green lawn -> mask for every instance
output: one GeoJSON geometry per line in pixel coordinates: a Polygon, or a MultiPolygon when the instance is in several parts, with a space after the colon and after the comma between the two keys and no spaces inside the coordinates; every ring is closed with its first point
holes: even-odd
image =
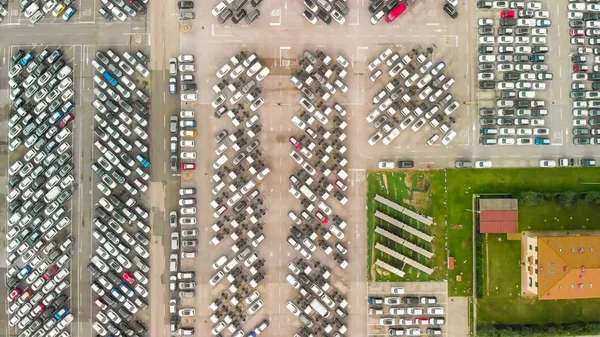
{"type": "Polygon", "coordinates": [[[488,265],[481,271],[484,275],[484,296],[514,296],[519,294],[520,290],[520,261],[521,263],[520,249],[521,241],[508,241],[505,234],[490,234],[483,235],[484,246],[483,244],[484,254],[484,258],[488,265]]]}
{"type": "MultiPolygon", "coordinates": [[[[594,190],[600,192],[600,185],[581,183],[590,182],[600,182],[600,168],[562,168],[552,169],[530,168],[517,168],[515,169],[491,169],[487,170],[467,169],[458,170],[373,172],[368,175],[368,241],[369,247],[368,270],[371,271],[371,264],[374,259],[373,252],[374,241],[373,232],[375,222],[373,214],[376,204],[372,199],[376,192],[393,200],[403,199],[404,205],[409,204],[416,210],[423,214],[432,216],[438,225],[429,232],[439,238],[433,248],[436,255],[435,260],[425,264],[439,267],[432,279],[449,279],[449,295],[454,296],[471,296],[473,292],[473,245],[472,236],[473,228],[472,195],[497,193],[517,195],[524,191],[533,191],[549,193],[568,191],[582,192],[594,190]],[[427,193],[415,193],[412,188],[419,179],[425,179],[429,188],[427,193]],[[448,254],[455,258],[455,269],[445,272],[448,254]],[[383,176],[388,184],[386,189],[383,176]],[[457,276],[461,276],[461,281],[457,281],[457,276]],[[447,192],[443,189],[447,186],[447,192]]],[[[554,220],[560,229],[581,228],[600,228],[600,222],[587,221],[587,214],[598,214],[600,207],[580,201],[575,204],[573,209],[566,212],[553,203],[536,206],[520,206],[520,217],[521,229],[533,229],[537,230],[554,228],[554,220]]],[[[375,280],[396,280],[396,278],[385,275],[376,275],[375,280]]],[[[371,272],[368,279],[373,280],[371,272]]],[[[413,268],[407,267],[406,272],[413,268]]]]}
{"type": "MultiPolygon", "coordinates": [[[[600,168],[561,168],[553,169],[531,168],[515,168],[517,169],[463,170],[447,170],[448,196],[448,244],[449,254],[456,259],[456,269],[449,271],[449,291],[451,296],[469,296],[473,293],[472,284],[473,275],[472,246],[472,195],[499,193],[516,195],[524,191],[535,191],[548,193],[566,191],[584,192],[593,190],[600,191],[600,185],[581,184],[585,182],[600,182],[600,168]],[[462,276],[462,282],[455,281],[458,275],[462,276]]],[[[541,229],[548,228],[553,224],[540,222],[540,219],[552,219],[557,216],[562,224],[571,228],[580,228],[582,222],[576,219],[586,219],[584,215],[578,216],[574,215],[575,219],[568,219],[574,210],[580,214],[594,214],[594,210],[600,210],[596,205],[582,205],[578,202],[575,209],[569,212],[559,209],[552,203],[547,205],[533,206],[519,206],[520,215],[519,220],[521,224],[531,223],[532,229],[541,229]],[[544,212],[548,212],[549,216],[543,216],[544,212]]],[[[600,221],[593,224],[586,221],[586,228],[600,228],[600,221]]]]}
{"type": "Polygon", "coordinates": [[[477,299],[478,310],[477,314],[478,324],[507,324],[511,325],[522,324],[567,323],[585,321],[597,321],[597,314],[600,309],[600,300],[558,301],[539,301],[534,298],[519,297],[520,287],[520,241],[506,241],[506,235],[496,234],[488,234],[483,246],[485,252],[489,254],[487,258],[488,266],[482,271],[485,276],[484,297],[477,299]]]}
{"type": "Polygon", "coordinates": [[[600,210],[600,205],[595,205],[579,199],[570,209],[568,212],[554,202],[548,202],[540,205],[530,206],[525,206],[519,205],[519,225],[521,231],[532,230],[530,231],[538,230],[557,229],[561,230],[578,229],[596,229],[600,228],[597,215],[600,210]]]}
{"type": "Polygon", "coordinates": [[[376,172],[369,174],[368,179],[368,273],[369,281],[417,281],[442,280],[446,278],[446,268],[442,267],[446,262],[443,214],[443,202],[441,198],[436,196],[443,194],[443,171],[409,171],[407,172],[376,172]],[[399,204],[412,209],[424,215],[432,215],[437,225],[427,226],[373,200],[375,194],[379,194],[399,204]],[[437,267],[433,275],[427,275],[410,266],[404,266],[401,262],[374,249],[375,242],[381,243],[429,267],[437,267]],[[374,210],[378,210],[437,238],[433,242],[429,243],[400,230],[396,227],[374,217],[374,210]],[[377,225],[425,249],[434,252],[435,256],[430,259],[424,257],[382,236],[375,234],[374,230],[377,225]],[[389,272],[379,273],[372,267],[376,257],[404,271],[406,275],[402,278],[389,272]]]}

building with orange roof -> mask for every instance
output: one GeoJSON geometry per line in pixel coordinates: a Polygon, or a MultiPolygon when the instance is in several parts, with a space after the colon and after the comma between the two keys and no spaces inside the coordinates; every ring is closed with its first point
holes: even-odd
{"type": "Polygon", "coordinates": [[[588,235],[564,235],[562,236],[524,236],[522,240],[526,240],[526,245],[522,253],[525,266],[524,271],[526,275],[526,288],[522,291],[537,296],[541,300],[579,299],[600,298],[600,236],[588,235]]]}

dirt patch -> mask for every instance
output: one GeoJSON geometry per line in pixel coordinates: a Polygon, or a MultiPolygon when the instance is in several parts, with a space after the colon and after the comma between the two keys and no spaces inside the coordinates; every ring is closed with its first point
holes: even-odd
{"type": "Polygon", "coordinates": [[[275,141],[278,143],[284,143],[288,140],[287,139],[285,135],[278,135],[275,137],[275,141]]]}

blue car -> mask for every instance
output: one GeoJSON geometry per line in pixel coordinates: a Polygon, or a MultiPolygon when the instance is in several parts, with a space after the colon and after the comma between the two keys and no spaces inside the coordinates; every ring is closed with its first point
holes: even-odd
{"type": "Polygon", "coordinates": [[[71,111],[74,107],[74,104],[70,101],[68,101],[62,106],[61,111],[66,114],[67,113],[71,111]]]}
{"type": "Polygon", "coordinates": [[[64,21],[68,21],[75,13],[76,11],[76,9],[72,7],[68,7],[64,12],[62,16],[62,17],[64,21]]]}
{"type": "Polygon", "coordinates": [[[113,86],[117,86],[118,83],[116,79],[112,77],[112,75],[110,73],[106,72],[104,72],[103,75],[106,80],[113,86]]]}
{"type": "Polygon", "coordinates": [[[143,156],[140,154],[139,153],[136,157],[136,159],[142,166],[147,168],[148,167],[150,166],[150,162],[143,156]]]}
{"type": "Polygon", "coordinates": [[[69,307],[67,306],[63,306],[61,309],[54,314],[54,318],[58,321],[62,319],[69,311],[69,307]]]}
{"type": "Polygon", "coordinates": [[[26,66],[34,59],[34,55],[33,51],[31,51],[27,53],[20,61],[21,66],[25,67],[26,66]]]}
{"type": "Polygon", "coordinates": [[[26,278],[33,270],[31,266],[30,265],[26,265],[20,270],[17,276],[21,280],[26,278]]]}
{"type": "Polygon", "coordinates": [[[548,138],[537,137],[536,139],[535,137],[535,144],[538,145],[550,145],[550,139],[548,138]]]}

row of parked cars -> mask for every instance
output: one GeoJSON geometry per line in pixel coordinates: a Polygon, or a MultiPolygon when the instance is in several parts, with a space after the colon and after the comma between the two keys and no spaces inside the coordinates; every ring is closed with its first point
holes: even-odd
{"type": "Polygon", "coordinates": [[[331,1],[323,0],[303,0],[305,8],[303,15],[305,19],[314,25],[318,22],[317,18],[321,20],[328,25],[332,22],[332,17],[338,24],[343,25],[346,21],[345,17],[349,12],[348,2],[340,0],[331,1]]]}
{"type": "Polygon", "coordinates": [[[349,265],[346,259],[347,250],[343,242],[346,223],[334,213],[330,205],[333,199],[337,199],[343,207],[348,201],[345,193],[347,189],[345,182],[347,175],[344,169],[347,164],[343,142],[346,138],[347,112],[339,102],[333,102],[336,94],[340,96],[347,92],[348,88],[342,81],[346,75],[349,65],[345,58],[341,55],[334,59],[322,51],[313,52],[305,50],[298,61],[299,68],[290,80],[302,94],[299,103],[302,111],[292,117],[292,122],[300,132],[289,137],[291,159],[299,166],[290,177],[289,193],[300,203],[300,211],[289,210],[288,216],[292,223],[290,234],[287,238],[288,244],[297,252],[288,265],[289,272],[285,280],[299,292],[295,299],[287,303],[286,307],[304,326],[298,331],[298,335],[324,330],[327,334],[338,337],[345,334],[347,315],[344,309],[347,303],[342,295],[329,284],[331,273],[327,267],[318,268],[319,265],[328,265],[333,262],[344,269],[349,265]],[[320,262],[321,257],[330,261],[320,262]]]}
{"type": "Polygon", "coordinates": [[[51,13],[54,18],[61,18],[65,21],[69,21],[76,12],[76,9],[70,5],[74,2],[71,0],[62,1],[52,0],[46,1],[41,8],[37,1],[24,0],[20,2],[21,9],[25,18],[29,19],[30,23],[34,24],[41,20],[45,15],[51,13]]]}
{"type": "Polygon", "coordinates": [[[147,11],[147,7],[149,0],[101,0],[102,4],[98,11],[106,21],[111,21],[115,18],[122,22],[126,21],[129,16],[133,18],[139,15],[144,15],[147,11]]]}
{"type": "Polygon", "coordinates": [[[93,254],[88,269],[93,279],[91,287],[96,296],[93,329],[99,336],[115,335],[142,336],[147,334],[147,325],[134,316],[137,312],[148,308],[149,283],[148,276],[149,270],[149,213],[141,201],[142,194],[148,190],[150,160],[148,144],[149,109],[145,104],[149,104],[149,98],[136,84],[136,77],[149,78],[149,72],[146,67],[150,58],[141,51],[121,53],[108,49],[97,51],[92,64],[95,70],[93,93],[95,148],[94,154],[97,158],[91,167],[97,180],[95,197],[97,201],[94,212],[92,236],[94,237],[93,254]]]}
{"type": "MultiPolygon", "coordinates": [[[[549,114],[544,101],[538,97],[546,91],[548,83],[553,77],[548,64],[548,55],[549,50],[547,34],[551,24],[548,11],[544,10],[542,3],[533,1],[514,2],[514,6],[500,10],[497,18],[478,18],[479,43],[478,48],[479,56],[478,73],[479,89],[499,91],[499,97],[491,101],[496,105],[479,109],[480,123],[480,145],[544,145],[550,141],[546,136],[550,133],[544,118],[549,114]],[[496,26],[497,21],[500,25],[496,26]]],[[[492,2],[481,7],[494,7],[492,2]]]]}
{"type": "Polygon", "coordinates": [[[230,18],[234,24],[239,24],[245,17],[247,25],[253,22],[260,16],[259,5],[264,0],[225,0],[218,3],[211,11],[212,16],[217,17],[219,24],[225,24],[230,18]],[[249,7],[245,5],[249,3],[249,7]]]}
{"type": "MultiPolygon", "coordinates": [[[[574,1],[567,3],[570,41],[572,46],[571,61],[573,65],[573,71],[571,75],[571,86],[570,97],[572,99],[573,133],[573,143],[577,145],[600,144],[600,96],[598,91],[600,87],[600,34],[600,15],[597,4],[580,1],[574,1]]],[[[554,161],[549,161],[550,168],[554,161]]]]}
{"type": "Polygon", "coordinates": [[[169,282],[169,288],[173,295],[172,296],[169,303],[170,321],[170,330],[184,336],[190,336],[194,335],[194,328],[189,326],[183,319],[186,317],[191,317],[195,316],[195,308],[178,305],[187,298],[193,299],[195,296],[195,272],[181,270],[181,262],[190,259],[194,259],[197,255],[198,239],[197,241],[198,230],[194,228],[190,228],[188,223],[184,221],[177,221],[184,217],[188,219],[193,219],[193,224],[196,223],[196,188],[183,188],[179,190],[180,197],[179,202],[179,213],[176,211],[171,211],[169,215],[169,223],[172,230],[170,243],[171,253],[169,260],[169,269],[170,273],[169,282]],[[182,218],[178,217],[180,213],[182,218]]]}
{"type": "Polygon", "coordinates": [[[442,330],[441,326],[446,323],[444,315],[445,311],[435,296],[397,296],[405,294],[404,287],[391,287],[392,296],[372,296],[368,298],[369,310],[369,314],[375,316],[380,327],[387,327],[387,333],[391,336],[419,336],[423,334],[433,336],[442,334],[442,330]],[[421,330],[422,326],[426,329],[421,330]]]}
{"type": "Polygon", "coordinates": [[[263,231],[265,225],[262,219],[266,212],[259,184],[271,171],[264,157],[259,138],[262,127],[260,108],[264,103],[264,99],[258,96],[262,93],[261,82],[270,74],[270,70],[256,54],[243,51],[232,57],[215,72],[219,82],[212,89],[219,96],[213,103],[216,118],[227,115],[234,129],[227,127],[217,132],[214,138],[216,160],[213,164],[214,173],[212,177],[214,198],[210,203],[215,210],[213,214],[215,221],[211,228],[215,234],[209,243],[216,246],[231,238],[231,254],[224,254],[217,257],[212,266],[214,273],[208,283],[217,289],[223,289],[218,285],[229,284],[215,298],[209,307],[212,313],[210,320],[214,325],[211,331],[213,335],[225,334],[227,330],[233,336],[256,336],[268,327],[269,323],[266,319],[254,328],[244,327],[244,322],[252,316],[257,315],[264,305],[259,287],[265,277],[265,260],[259,252],[259,247],[266,238],[263,231]],[[228,93],[233,95],[228,99],[228,93]]]}
{"type": "Polygon", "coordinates": [[[74,110],[72,69],[63,58],[63,52],[59,49],[46,48],[38,52],[18,50],[12,55],[9,76],[11,115],[8,122],[9,151],[20,156],[10,164],[8,171],[6,252],[8,301],[8,325],[17,329],[19,337],[70,336],[65,330],[74,319],[70,309],[69,297],[63,292],[70,287],[70,263],[73,240],[69,235],[71,224],[69,200],[71,199],[74,179],[71,146],[72,133],[70,123],[74,118],[74,110]]]}
{"type": "Polygon", "coordinates": [[[391,79],[379,92],[374,95],[372,101],[375,107],[366,117],[367,122],[372,123],[376,131],[368,140],[369,145],[373,146],[380,141],[385,145],[389,145],[405,130],[409,128],[415,133],[428,124],[431,128],[440,130],[427,139],[426,144],[430,146],[441,140],[442,145],[448,145],[456,136],[456,131],[450,129],[450,125],[456,121],[453,115],[461,105],[449,91],[455,82],[454,78],[446,76],[443,71],[446,67],[445,62],[441,61],[435,64],[426,55],[434,50],[428,49],[427,53],[423,53],[414,50],[409,54],[402,56],[388,47],[366,67],[371,72],[370,81],[375,82],[385,73],[379,67],[385,64],[389,69],[387,73],[391,79]]]}
{"type": "Polygon", "coordinates": [[[288,263],[288,274],[285,279],[299,292],[294,299],[287,302],[286,307],[303,325],[294,336],[310,336],[321,331],[331,336],[339,337],[345,335],[348,330],[346,324],[348,313],[348,303],[344,295],[336,289],[332,288],[329,283],[332,275],[328,267],[323,266],[319,266],[315,260],[307,261],[299,257],[288,263]]]}

